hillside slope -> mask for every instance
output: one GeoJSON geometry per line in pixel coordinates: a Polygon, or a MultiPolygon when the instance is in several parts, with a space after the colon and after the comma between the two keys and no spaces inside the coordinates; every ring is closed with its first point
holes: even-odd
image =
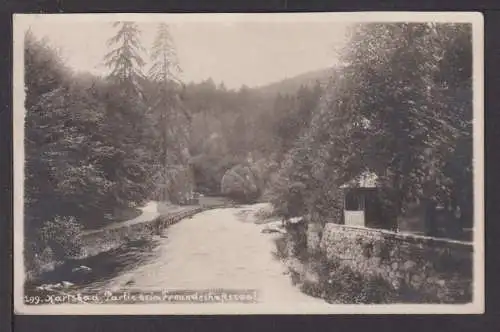
{"type": "Polygon", "coordinates": [[[334,73],[334,68],[326,68],[320,70],[312,71],[308,72],[270,84],[254,88],[254,90],[265,94],[271,95],[275,95],[279,93],[284,94],[292,94],[296,93],[299,88],[304,85],[307,86],[311,86],[318,82],[323,83],[327,81],[334,73]]]}

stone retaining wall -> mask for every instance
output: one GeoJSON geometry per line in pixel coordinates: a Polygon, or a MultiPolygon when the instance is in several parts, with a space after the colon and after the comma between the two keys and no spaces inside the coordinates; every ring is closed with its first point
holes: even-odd
{"type": "Polygon", "coordinates": [[[153,220],[126,226],[100,230],[85,234],[82,237],[83,246],[82,251],[82,256],[85,257],[96,255],[102,252],[117,248],[129,241],[147,238],[159,233],[163,229],[183,219],[208,209],[205,207],[197,207],[170,215],[162,215],[153,220]]]}
{"type": "Polygon", "coordinates": [[[472,265],[473,247],[471,243],[406,234],[387,231],[327,223],[321,233],[321,241],[316,230],[309,228],[308,247],[313,251],[320,251],[328,261],[334,261],[367,278],[373,277],[382,278],[396,293],[411,292],[420,298],[429,302],[448,303],[462,303],[472,301],[472,265]]]}

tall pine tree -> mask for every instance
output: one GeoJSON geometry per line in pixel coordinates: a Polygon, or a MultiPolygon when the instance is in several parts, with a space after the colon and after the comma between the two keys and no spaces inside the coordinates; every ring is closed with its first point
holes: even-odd
{"type": "Polygon", "coordinates": [[[120,22],[113,23],[113,27],[118,28],[116,34],[107,41],[107,46],[112,48],[105,56],[105,65],[111,70],[108,77],[126,89],[124,93],[140,92],[140,85],[141,81],[144,77],[142,70],[145,64],[141,54],[144,50],[140,42],[140,31],[136,22],[120,22]]]}
{"type": "Polygon", "coordinates": [[[148,73],[149,79],[154,83],[154,93],[152,97],[152,109],[157,120],[157,128],[160,136],[161,156],[159,161],[163,186],[161,193],[161,199],[180,203],[188,199],[192,191],[192,179],[188,165],[189,154],[188,150],[189,142],[189,120],[179,97],[179,80],[178,76],[181,71],[178,61],[174,43],[167,24],[161,23],[158,28],[151,52],[152,65],[148,73]]]}
{"type": "Polygon", "coordinates": [[[102,163],[113,184],[114,200],[113,205],[118,207],[132,203],[141,203],[149,197],[154,187],[153,175],[155,166],[154,161],[155,152],[153,127],[154,119],[148,114],[143,92],[144,79],[143,68],[145,63],[141,55],[143,48],[140,42],[140,31],[137,24],[133,22],[116,22],[112,24],[117,30],[116,34],[109,39],[107,44],[111,49],[105,57],[105,63],[110,69],[106,94],[107,111],[106,116],[106,129],[110,136],[114,138],[114,154],[102,163]]]}

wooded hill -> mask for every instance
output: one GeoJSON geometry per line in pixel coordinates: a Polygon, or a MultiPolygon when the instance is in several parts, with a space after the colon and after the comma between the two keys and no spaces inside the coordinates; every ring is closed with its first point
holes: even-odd
{"type": "Polygon", "coordinates": [[[262,86],[254,88],[257,91],[270,96],[275,96],[279,94],[284,95],[292,95],[296,94],[301,87],[305,87],[312,88],[318,83],[322,85],[328,83],[331,77],[335,75],[335,69],[334,67],[328,68],[311,71],[276,82],[262,86]]]}
{"type": "Polygon", "coordinates": [[[472,51],[470,26],[462,24],[366,24],[355,28],[342,56],[343,67],[310,72],[263,87],[231,90],[208,79],[200,83],[183,84],[176,79],[177,65],[174,44],[166,25],[159,25],[150,60],[154,64],[148,73],[143,72],[145,61],[139,55],[140,29],[134,22],[116,22],[116,36],[110,36],[108,54],[103,54],[111,74],[103,78],[75,72],[68,68],[49,44],[28,33],[25,42],[26,121],[25,125],[26,169],[25,228],[28,260],[45,255],[66,256],[78,249],[77,236],[83,227],[99,227],[108,222],[103,216],[154,199],[185,205],[196,191],[211,195],[223,194],[246,203],[263,200],[272,202],[277,213],[285,216],[310,215],[313,219],[339,221],[338,186],[369,169],[380,176],[386,218],[396,218],[409,203],[420,200],[459,212],[463,224],[472,222],[472,51]]]}

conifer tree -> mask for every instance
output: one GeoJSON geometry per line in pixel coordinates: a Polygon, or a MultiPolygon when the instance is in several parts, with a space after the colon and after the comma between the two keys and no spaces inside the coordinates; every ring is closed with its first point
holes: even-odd
{"type": "Polygon", "coordinates": [[[174,42],[167,24],[161,23],[158,28],[151,52],[152,65],[148,73],[149,79],[154,83],[155,92],[152,98],[153,107],[152,108],[156,115],[158,132],[160,136],[161,154],[159,162],[164,185],[161,195],[163,200],[169,199],[178,202],[185,200],[184,196],[189,195],[192,190],[189,170],[187,166],[189,137],[189,127],[179,95],[179,89],[180,81],[178,77],[181,71],[177,58],[174,42]],[[179,181],[184,182],[184,186],[180,185],[179,181]]]}
{"type": "Polygon", "coordinates": [[[151,59],[153,63],[151,68],[149,71],[149,76],[152,80],[166,85],[170,82],[179,82],[178,75],[181,71],[178,61],[175,46],[167,24],[161,23],[158,27],[151,54],[151,59]]]}
{"type": "Polygon", "coordinates": [[[119,22],[112,23],[114,27],[119,29],[114,36],[107,41],[107,46],[113,48],[105,55],[105,65],[110,69],[109,78],[125,88],[124,92],[129,93],[134,91],[139,92],[140,83],[144,76],[142,70],[145,63],[140,53],[145,49],[141,46],[140,39],[140,31],[137,24],[133,22],[119,22]]]}
{"type": "Polygon", "coordinates": [[[125,205],[131,202],[140,203],[147,199],[154,186],[153,176],[155,147],[153,126],[154,120],[148,115],[146,102],[143,92],[144,79],[143,68],[145,63],[140,53],[145,50],[141,45],[139,26],[134,22],[116,22],[112,24],[117,30],[116,34],[109,39],[107,45],[112,49],[104,56],[105,63],[110,69],[105,100],[107,109],[105,123],[106,130],[113,139],[114,145],[114,154],[104,161],[104,168],[114,183],[112,184],[115,200],[112,205],[125,205]]]}

